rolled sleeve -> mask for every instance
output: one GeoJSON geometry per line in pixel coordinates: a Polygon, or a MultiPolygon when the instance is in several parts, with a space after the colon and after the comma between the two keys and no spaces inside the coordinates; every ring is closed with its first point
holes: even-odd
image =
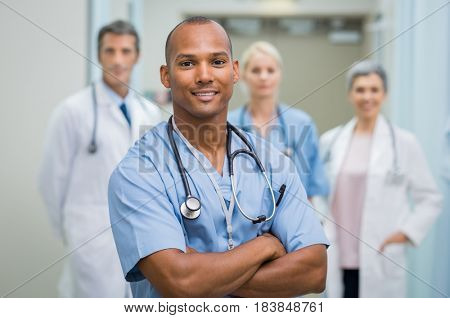
{"type": "Polygon", "coordinates": [[[158,172],[154,169],[140,173],[138,169],[140,158],[136,157],[126,157],[112,174],[109,185],[109,200],[110,218],[115,242],[125,277],[127,281],[138,281],[145,278],[138,268],[137,264],[141,259],[158,251],[172,248],[185,251],[186,246],[182,228],[175,214],[174,208],[168,198],[165,186],[158,172]]]}
{"type": "Polygon", "coordinates": [[[301,156],[307,160],[301,160],[299,157],[295,162],[296,166],[300,173],[301,179],[306,189],[308,197],[319,196],[326,196],[329,192],[329,188],[328,181],[326,177],[322,161],[319,154],[317,131],[313,122],[306,124],[304,129],[308,129],[303,142],[300,140],[296,148],[299,153],[298,156],[301,156]],[[307,167],[303,167],[304,163],[306,163],[307,167]]]}

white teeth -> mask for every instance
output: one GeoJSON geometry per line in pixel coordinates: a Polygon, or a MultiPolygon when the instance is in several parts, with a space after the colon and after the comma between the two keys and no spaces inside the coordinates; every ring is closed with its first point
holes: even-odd
{"type": "Polygon", "coordinates": [[[213,92],[208,92],[206,93],[195,93],[196,96],[211,96],[216,94],[213,92]]]}

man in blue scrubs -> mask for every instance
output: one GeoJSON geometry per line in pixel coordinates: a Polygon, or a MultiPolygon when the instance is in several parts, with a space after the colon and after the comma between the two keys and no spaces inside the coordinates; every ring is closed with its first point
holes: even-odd
{"type": "MultiPolygon", "coordinates": [[[[269,221],[255,224],[243,216],[237,205],[253,216],[270,215],[273,205],[272,197],[263,175],[251,157],[240,155],[233,160],[237,203],[232,193],[227,155],[227,112],[234,85],[239,79],[238,62],[232,60],[231,43],[224,29],[214,21],[199,16],[182,21],[169,35],[166,44],[166,64],[160,69],[162,85],[172,90],[174,114],[172,135],[185,171],[191,194],[201,201],[201,213],[196,219],[188,219],[182,215],[180,207],[186,199],[186,192],[169,137],[167,123],[163,123],[151,130],[132,148],[111,176],[109,188],[110,217],[114,236],[125,277],[131,284],[134,297],[220,297],[224,296],[259,297],[290,297],[324,290],[326,274],[326,247],[328,243],[317,218],[308,203],[305,191],[293,163],[267,142],[253,135],[244,133],[245,138],[252,144],[264,167],[278,203],[275,214],[269,221]]],[[[231,151],[247,147],[235,132],[229,138],[231,151]]]]}

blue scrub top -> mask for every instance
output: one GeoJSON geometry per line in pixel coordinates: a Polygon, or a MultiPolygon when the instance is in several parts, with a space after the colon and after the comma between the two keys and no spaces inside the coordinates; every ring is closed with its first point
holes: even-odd
{"type": "MultiPolygon", "coordinates": [[[[187,175],[192,194],[201,200],[202,208],[200,216],[194,220],[189,220],[182,217],[179,208],[185,199],[185,191],[167,135],[167,123],[161,123],[146,133],[131,149],[112,174],[109,185],[109,204],[112,229],[118,253],[126,280],[131,282],[133,297],[160,297],[159,293],[143,275],[137,265],[139,260],[158,251],[171,248],[186,251],[186,246],[190,246],[200,252],[226,252],[228,237],[225,219],[218,196],[208,176],[178,135],[174,132],[174,139],[178,147],[187,175]]],[[[278,200],[280,187],[285,183],[286,191],[273,219],[268,222],[253,224],[240,213],[236,205],[232,214],[233,237],[236,246],[248,241],[265,232],[270,232],[280,239],[288,253],[315,244],[329,244],[314,211],[310,206],[303,187],[295,167],[290,160],[275,149],[266,141],[251,134],[245,133],[264,165],[278,200]]],[[[272,204],[271,196],[263,176],[251,158],[239,155],[234,161],[237,197],[243,209],[253,216],[260,215],[262,210],[267,216],[271,212],[272,204]]],[[[225,159],[223,177],[214,169],[204,155],[198,152],[203,160],[209,163],[209,168],[222,191],[228,206],[232,194],[227,162],[225,159]]],[[[245,147],[239,137],[232,134],[232,150],[245,147]]]]}
{"type": "MultiPolygon", "coordinates": [[[[293,156],[291,156],[299,172],[301,180],[306,190],[308,197],[319,196],[325,196],[329,194],[329,186],[319,152],[318,145],[317,129],[313,121],[309,115],[300,110],[281,105],[279,107],[282,119],[278,119],[278,123],[271,126],[266,137],[276,148],[282,152],[288,147],[293,150],[293,156]]],[[[246,107],[241,107],[229,113],[228,120],[233,124],[245,130],[251,131],[252,133],[257,134],[252,128],[252,119],[246,107]]]]}

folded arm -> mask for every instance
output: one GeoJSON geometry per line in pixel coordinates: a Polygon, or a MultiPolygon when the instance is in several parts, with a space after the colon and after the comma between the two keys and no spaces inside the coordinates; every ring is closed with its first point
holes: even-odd
{"type": "Polygon", "coordinates": [[[249,280],[233,293],[233,295],[243,297],[291,297],[298,296],[309,293],[317,293],[321,292],[325,289],[325,285],[327,268],[327,257],[325,245],[312,245],[288,254],[265,264],[257,270],[250,280],[249,280]]]}
{"type": "Polygon", "coordinates": [[[162,250],[144,258],[138,263],[140,271],[164,297],[219,297],[230,294],[251,278],[263,263],[277,258],[285,254],[284,248],[276,238],[270,235],[262,235],[230,251],[218,253],[185,253],[176,249],[162,250]]]}

